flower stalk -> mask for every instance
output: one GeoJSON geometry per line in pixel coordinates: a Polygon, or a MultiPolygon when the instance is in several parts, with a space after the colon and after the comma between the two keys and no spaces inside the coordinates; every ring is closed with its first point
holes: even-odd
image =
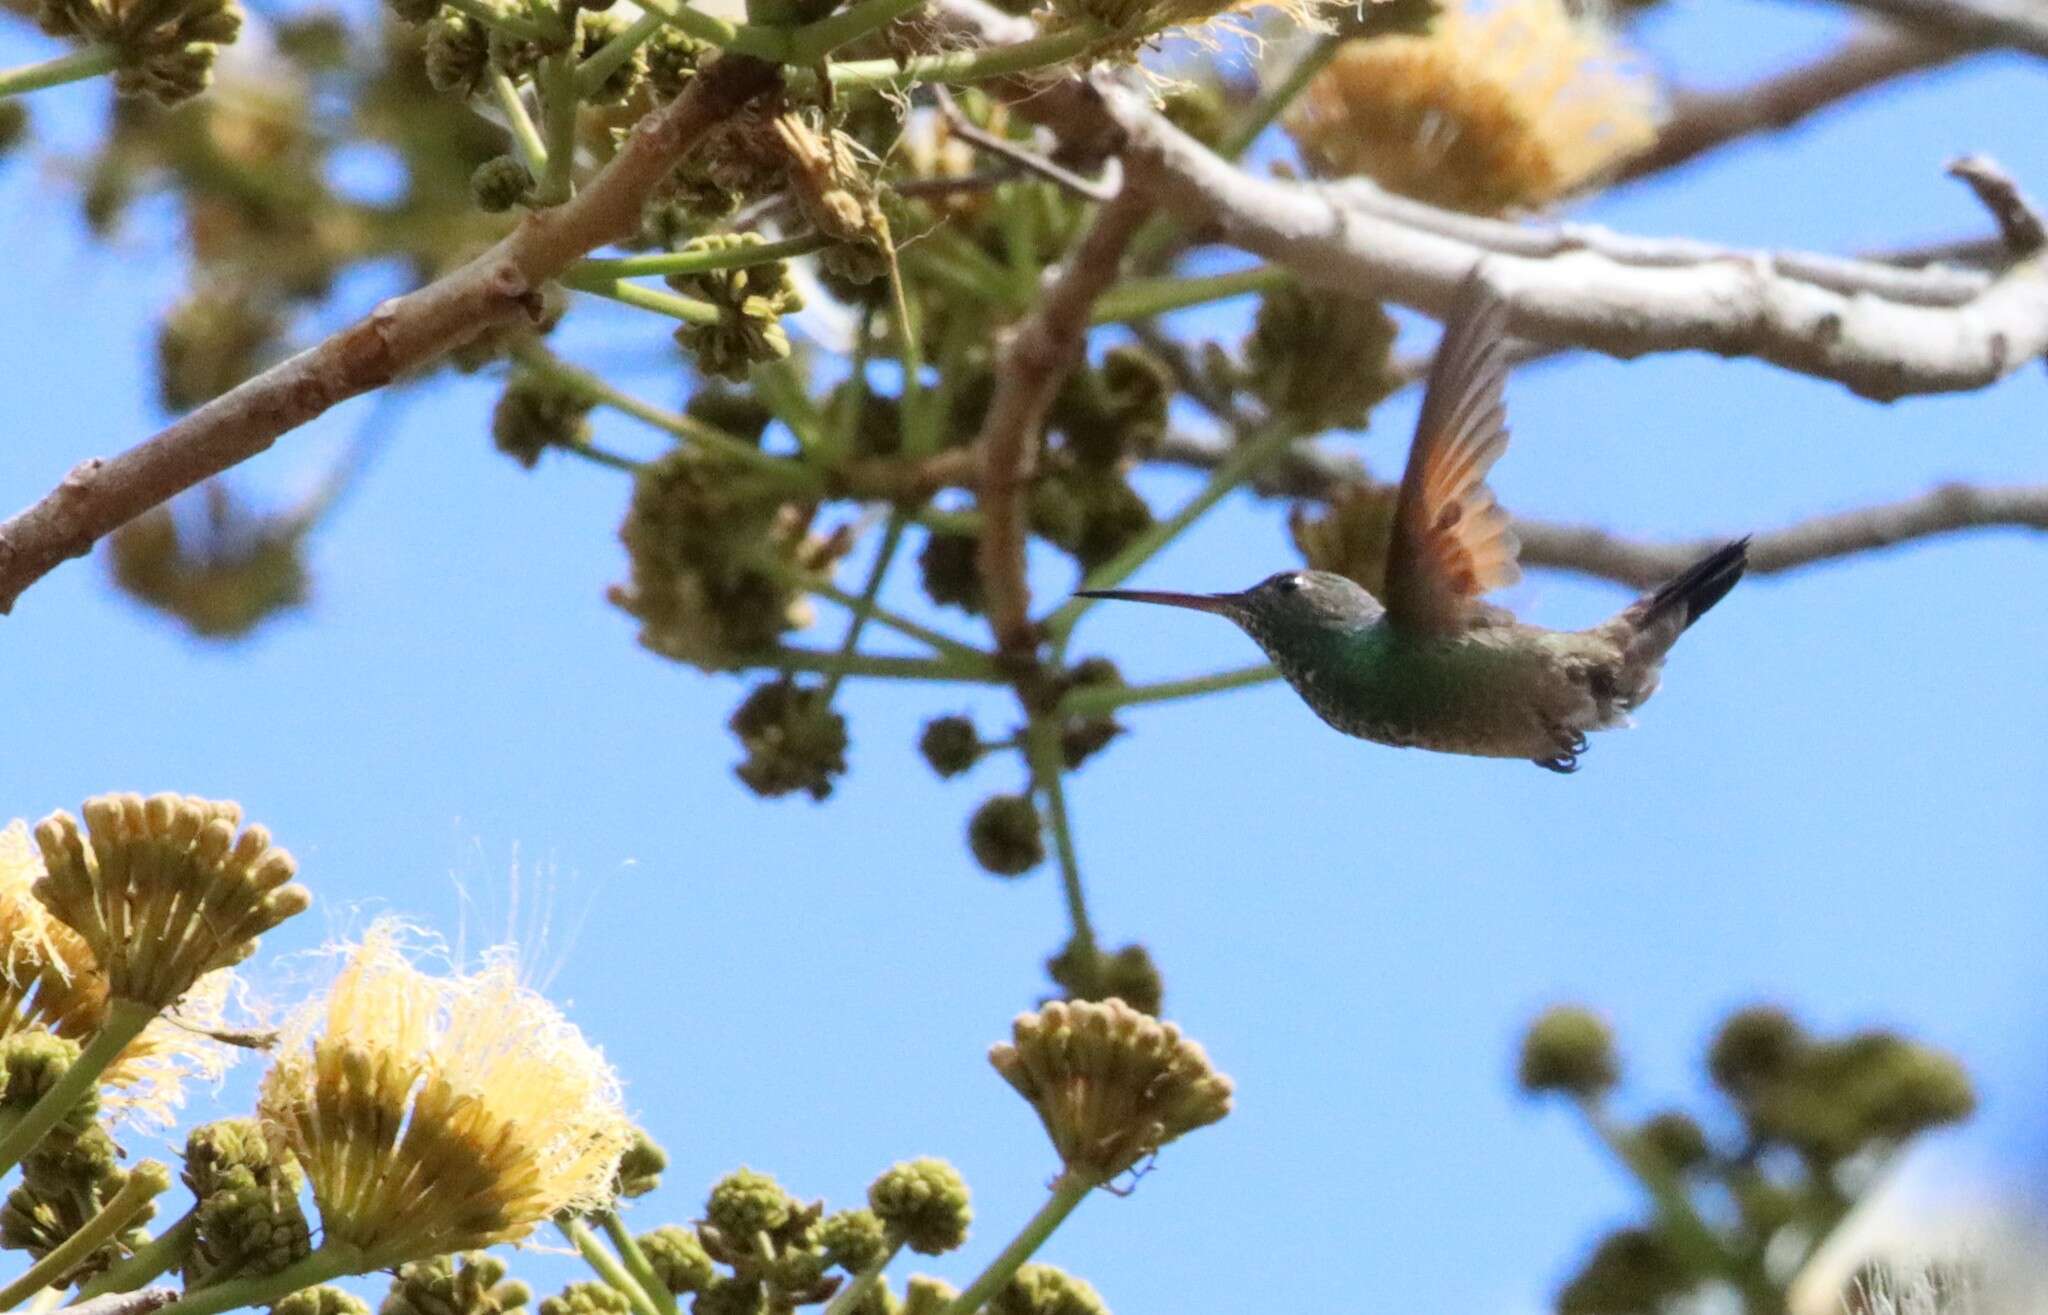
{"type": "Polygon", "coordinates": [[[249,1275],[226,1280],[187,1294],[159,1311],[156,1315],[212,1315],[249,1306],[269,1306],[289,1294],[349,1275],[367,1272],[375,1266],[355,1247],[331,1240],[294,1264],[269,1275],[249,1275]]]}
{"type": "Polygon", "coordinates": [[[667,1315],[652,1298],[655,1290],[666,1291],[655,1279],[650,1268],[646,1272],[647,1282],[643,1282],[594,1234],[583,1219],[571,1215],[555,1219],[557,1229],[601,1279],[629,1301],[636,1315],[667,1315]]]}
{"type": "Polygon", "coordinates": [[[159,1161],[144,1161],[129,1172],[118,1190],[81,1228],[42,1256],[13,1282],[0,1289],[0,1309],[13,1309],[32,1294],[53,1283],[127,1227],[170,1185],[170,1170],[159,1161]]]}
{"type": "Polygon", "coordinates": [[[1054,1182],[1048,1199],[1005,1248],[946,1308],[945,1315],[973,1315],[982,1309],[1049,1238],[1098,1184],[1069,1168],[1054,1182]]]}
{"type": "Polygon", "coordinates": [[[627,1272],[663,1315],[678,1315],[678,1306],[674,1296],[656,1274],[644,1250],[626,1227],[614,1208],[596,1212],[595,1217],[616,1250],[620,1260],[627,1272]]]}
{"type": "Polygon", "coordinates": [[[113,70],[120,57],[111,46],[93,45],[52,59],[0,71],[0,99],[14,96],[103,75],[113,70]]]}
{"type": "Polygon", "coordinates": [[[192,1246],[197,1234],[198,1209],[195,1205],[177,1221],[120,1263],[98,1275],[79,1289],[75,1300],[81,1302],[110,1293],[135,1291],[182,1262],[192,1246]]]}

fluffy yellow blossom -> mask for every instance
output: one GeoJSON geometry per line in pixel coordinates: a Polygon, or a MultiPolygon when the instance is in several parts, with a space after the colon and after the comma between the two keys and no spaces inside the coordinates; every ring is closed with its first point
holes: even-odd
{"type": "Polygon", "coordinates": [[[1348,43],[1308,87],[1286,122],[1311,169],[1324,176],[1367,175],[1390,190],[1447,208],[1486,214],[1543,205],[1592,185],[1655,140],[1661,111],[1658,89],[1630,52],[1593,19],[1574,15],[1564,0],[1451,0],[1425,36],[1387,35],[1348,43]]]}
{"type": "Polygon", "coordinates": [[[413,965],[397,924],[380,921],[351,953],[326,998],[308,1005],[286,1028],[286,1042],[262,1085],[258,1111],[269,1133],[296,1156],[312,1186],[326,1242],[356,1248],[366,1267],[380,1267],[520,1239],[559,1210],[590,1207],[607,1198],[620,1157],[633,1140],[616,1077],[600,1055],[552,1005],[520,983],[510,947],[493,952],[477,974],[435,976],[413,965]]]}

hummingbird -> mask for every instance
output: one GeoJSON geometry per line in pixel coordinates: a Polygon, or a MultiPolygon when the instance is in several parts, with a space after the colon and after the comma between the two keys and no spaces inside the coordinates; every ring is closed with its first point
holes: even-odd
{"type": "Polygon", "coordinates": [[[1586,732],[1630,725],[1629,715],[1657,690],[1664,658],[1680,635],[1731,591],[1746,569],[1747,536],[1715,549],[1667,583],[1590,629],[1563,632],[1525,624],[1481,595],[1519,579],[1518,543],[1485,480],[1508,444],[1504,395],[1507,360],[1504,302],[1477,273],[1467,278],[1427,377],[1425,396],[1396,502],[1387,557],[1384,601],[1343,575],[1317,570],[1282,571],[1240,592],[1198,594],[1132,590],[1081,590],[1081,596],[1170,606],[1226,616],[1258,643],[1290,686],[1327,723],[1345,734],[1385,744],[1474,756],[1526,759],[1557,773],[1574,772],[1587,748],[1586,732]]]}

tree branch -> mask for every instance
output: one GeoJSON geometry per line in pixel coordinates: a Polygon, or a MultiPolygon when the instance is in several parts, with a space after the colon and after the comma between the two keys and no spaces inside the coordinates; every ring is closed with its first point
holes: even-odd
{"type": "Polygon", "coordinates": [[[2048,58],[2048,13],[2032,0],[1848,0],[1855,6],[1936,37],[1985,45],[2006,46],[2048,58]]]}
{"type": "Polygon", "coordinates": [[[1994,161],[1984,155],[1971,155],[1956,159],[1947,166],[1947,174],[1964,182],[1993,215],[2011,258],[2017,260],[2031,258],[2048,242],[2048,229],[2039,210],[2014,179],[1994,161]]]}
{"type": "Polygon", "coordinates": [[[0,525],[0,615],[8,612],[25,589],[67,559],[83,555],[103,536],[150,508],[269,448],[277,438],[340,403],[423,367],[487,329],[537,314],[541,286],[591,250],[633,230],[647,197],[706,132],[779,80],[776,67],[744,56],[717,60],[670,106],[647,116],[611,162],[572,201],[528,214],[514,231],[470,263],[411,293],[384,302],[356,323],[256,376],[114,458],[91,458],[74,468],[50,494],[0,525]]]}
{"type": "Polygon", "coordinates": [[[1037,309],[1002,335],[995,366],[995,389],[975,446],[981,455],[978,498],[983,518],[978,561],[986,595],[988,616],[1000,650],[1027,653],[1034,643],[1025,570],[1025,494],[1045,416],[1069,370],[1082,358],[1093,302],[1117,277],[1125,247],[1152,209],[1150,199],[1128,178],[1123,191],[1101,208],[1067,264],[1052,278],[1037,309]]]}
{"type": "Polygon", "coordinates": [[[1623,180],[1637,179],[1671,169],[1732,142],[1756,134],[1787,129],[1835,103],[1906,74],[1938,67],[1966,53],[1966,47],[1921,33],[1874,26],[1853,35],[1838,48],[1820,58],[1731,91],[1715,92],[1680,91],[1674,96],[1669,117],[1651,148],[1627,162],[1618,177],[1623,180]]]}

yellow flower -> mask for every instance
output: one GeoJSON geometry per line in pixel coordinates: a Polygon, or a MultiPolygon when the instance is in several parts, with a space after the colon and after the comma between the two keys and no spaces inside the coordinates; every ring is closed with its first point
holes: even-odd
{"type": "MultiPolygon", "coordinates": [[[[0,957],[0,1037],[40,1028],[81,1044],[107,1024],[110,1006],[107,978],[80,935],[54,918],[32,889],[45,874],[24,822],[17,820],[0,829],[0,957]]],[[[203,977],[179,1003],[173,1015],[153,1020],[102,1073],[102,1108],[138,1120],[168,1125],[189,1080],[216,1081],[231,1061],[232,1051],[207,1034],[222,1025],[224,1007],[233,987],[233,974],[223,969],[203,977]]]]}
{"type": "Polygon", "coordinates": [[[600,1055],[554,1007],[519,982],[509,946],[493,953],[475,975],[434,977],[414,966],[402,943],[402,927],[388,921],[374,924],[323,1001],[314,1001],[286,1028],[287,1042],[262,1084],[258,1112],[270,1134],[296,1155],[313,1187],[326,1243],[356,1247],[370,1268],[520,1239],[559,1210],[592,1207],[607,1198],[619,1160],[633,1140],[616,1077],[600,1055]]]}
{"type": "Polygon", "coordinates": [[[1380,36],[1348,43],[1311,83],[1286,122],[1312,171],[1324,176],[1368,175],[1387,189],[1450,209],[1488,214],[1546,204],[1588,187],[1655,140],[1661,102],[1654,81],[1639,69],[1634,55],[1592,20],[1572,15],[1564,0],[1452,0],[1425,36],[1380,36]]]}

